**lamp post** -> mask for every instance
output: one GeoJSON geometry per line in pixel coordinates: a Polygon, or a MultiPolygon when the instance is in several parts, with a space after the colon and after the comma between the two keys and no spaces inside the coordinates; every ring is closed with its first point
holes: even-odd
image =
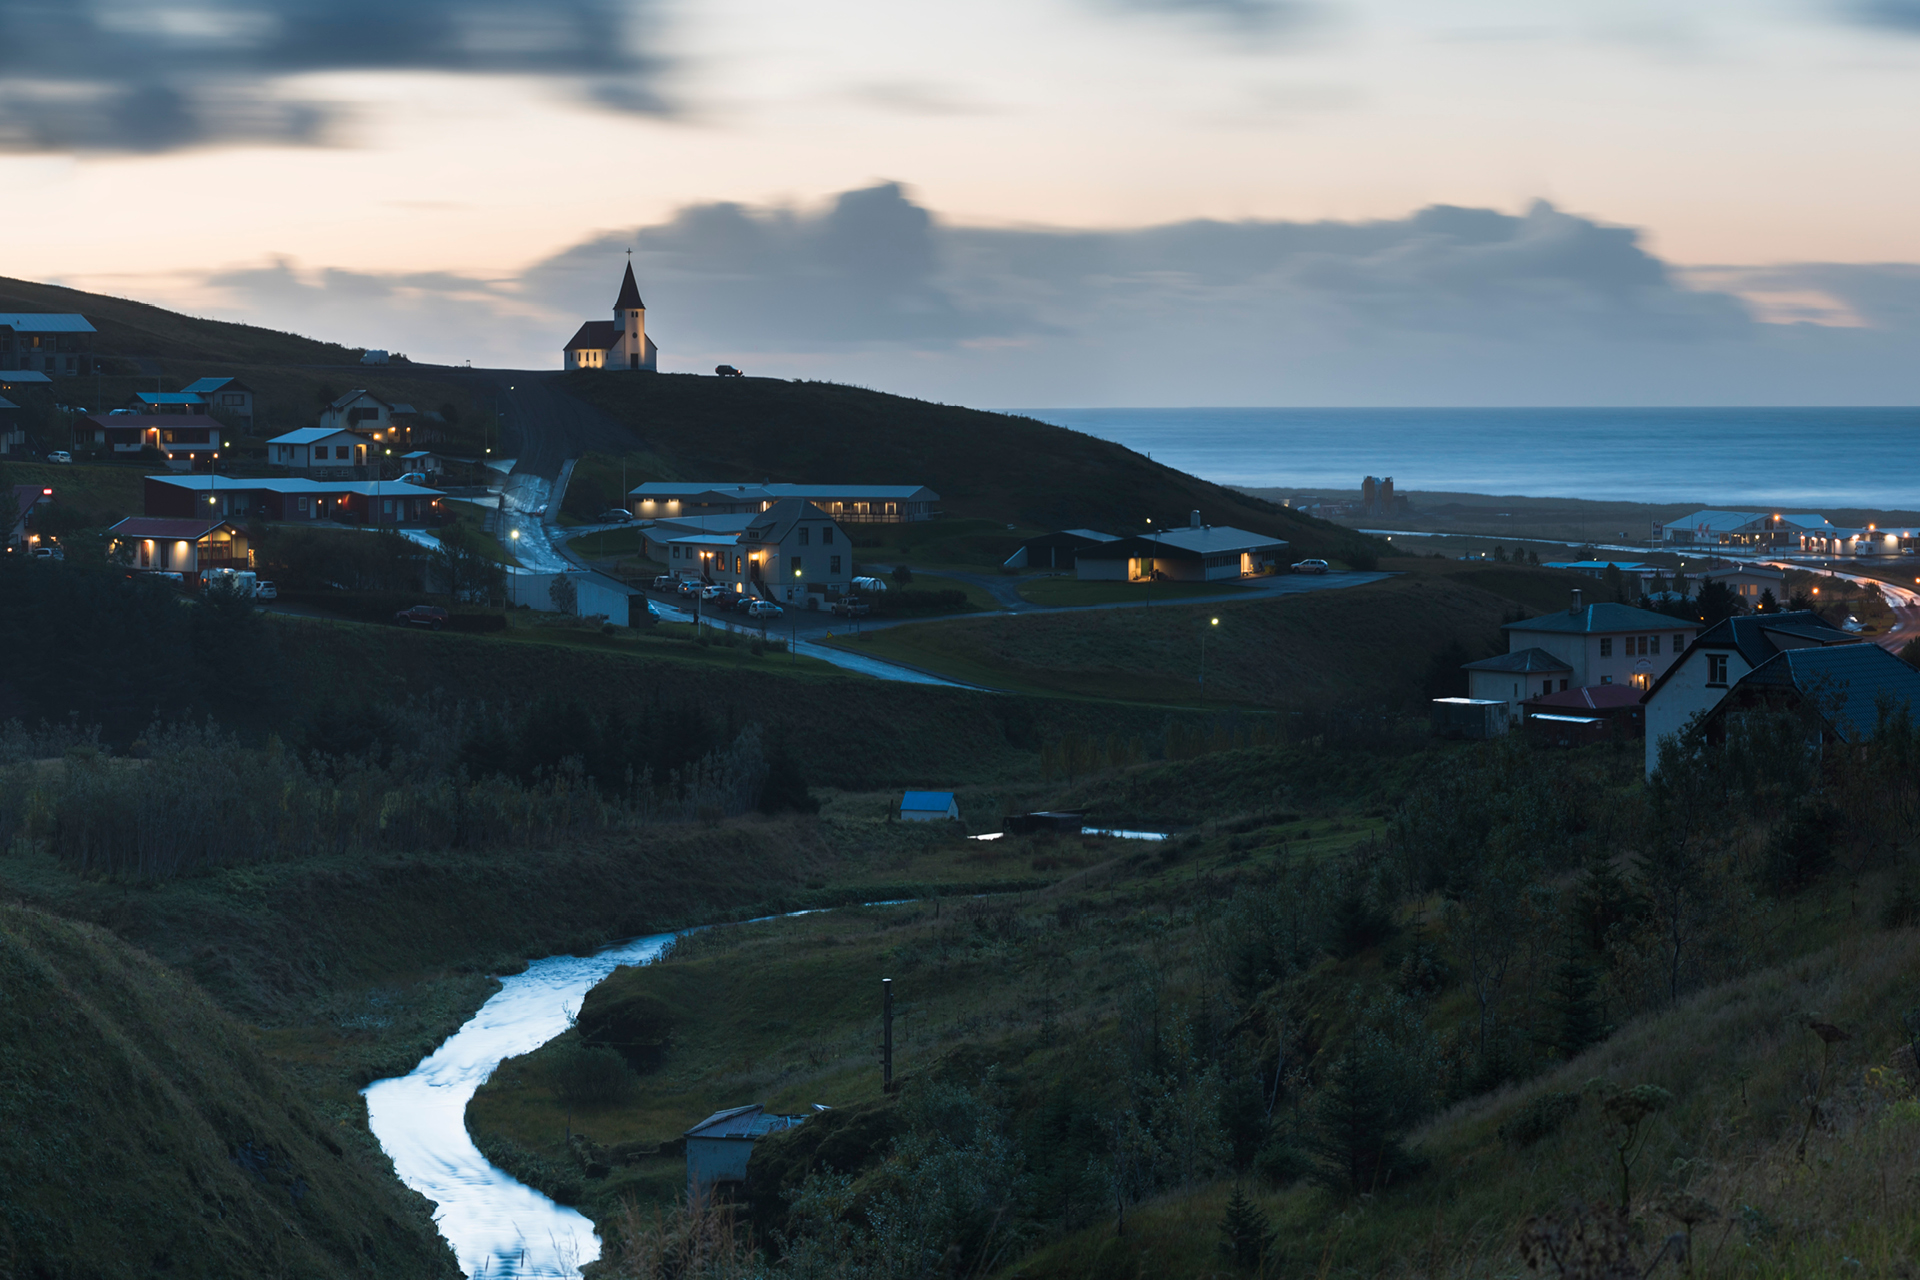
{"type": "Polygon", "coordinates": [[[1206,704],[1205,679],[1206,653],[1206,640],[1209,630],[1219,625],[1219,617],[1210,617],[1208,630],[1203,630],[1202,636],[1199,681],[1203,710],[1206,704]]]}

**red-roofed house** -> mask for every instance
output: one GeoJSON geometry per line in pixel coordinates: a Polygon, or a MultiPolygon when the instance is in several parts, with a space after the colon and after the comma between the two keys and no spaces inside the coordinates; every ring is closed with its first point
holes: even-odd
{"type": "Polygon", "coordinates": [[[1534,729],[1548,732],[1563,731],[1585,737],[1639,737],[1644,734],[1644,709],[1641,702],[1642,692],[1630,684],[1603,684],[1570,689],[1529,698],[1523,703],[1526,722],[1534,729]]]}

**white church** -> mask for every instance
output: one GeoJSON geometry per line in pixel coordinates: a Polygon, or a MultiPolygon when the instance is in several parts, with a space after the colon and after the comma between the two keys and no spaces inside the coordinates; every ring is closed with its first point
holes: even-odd
{"type": "Polygon", "coordinates": [[[563,354],[563,369],[615,369],[657,371],[657,347],[646,334],[644,305],[629,261],[613,311],[613,321],[586,321],[567,344],[563,354]]]}

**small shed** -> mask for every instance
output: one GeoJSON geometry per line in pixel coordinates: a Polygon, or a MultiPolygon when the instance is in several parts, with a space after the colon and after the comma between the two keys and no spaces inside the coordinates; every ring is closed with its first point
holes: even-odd
{"type": "Polygon", "coordinates": [[[1510,721],[1504,700],[1447,697],[1433,700],[1431,706],[1431,731],[1437,737],[1483,739],[1501,736],[1507,732],[1510,721]]]}
{"type": "Polygon", "coordinates": [[[919,821],[958,820],[960,816],[954,795],[950,792],[922,791],[906,791],[900,806],[899,815],[902,821],[919,821]]]}
{"type": "MultiPolygon", "coordinates": [[[[760,1103],[717,1111],[685,1133],[689,1198],[695,1198],[719,1184],[744,1182],[754,1142],[770,1134],[800,1125],[806,1117],[769,1114],[760,1103]]],[[[816,1104],[815,1113],[828,1109],[816,1104]]]]}

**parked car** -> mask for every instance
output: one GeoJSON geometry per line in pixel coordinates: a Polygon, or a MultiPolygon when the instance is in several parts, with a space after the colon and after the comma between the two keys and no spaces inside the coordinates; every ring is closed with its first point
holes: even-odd
{"type": "Polygon", "coordinates": [[[652,582],[651,589],[662,592],[672,591],[676,589],[680,580],[677,576],[670,574],[657,575],[652,582]]]}
{"type": "Polygon", "coordinates": [[[717,584],[709,584],[698,588],[697,594],[704,601],[713,601],[727,593],[727,589],[717,584]]]}
{"type": "Polygon", "coordinates": [[[261,581],[256,583],[255,592],[255,598],[262,600],[277,600],[277,585],[271,581],[261,581]]]}
{"type": "Polygon", "coordinates": [[[1330,566],[1326,560],[1310,558],[1292,565],[1293,573],[1323,575],[1329,572],[1330,566]]]}
{"type": "Polygon", "coordinates": [[[33,559],[64,561],[64,551],[56,546],[39,546],[32,549],[31,555],[33,559]]]}
{"type": "Polygon", "coordinates": [[[830,607],[830,612],[837,616],[846,617],[865,617],[871,612],[870,605],[856,596],[845,596],[834,601],[830,607]]]}
{"type": "Polygon", "coordinates": [[[442,629],[449,615],[446,609],[429,605],[418,605],[396,613],[393,618],[393,622],[399,625],[420,626],[436,631],[442,629]]]}
{"type": "Polygon", "coordinates": [[[776,603],[763,599],[754,599],[747,604],[746,611],[749,617],[761,619],[767,619],[776,618],[783,613],[782,607],[776,603]]]}
{"type": "Polygon", "coordinates": [[[65,464],[71,464],[73,460],[70,451],[52,451],[47,456],[48,463],[65,464]]]}
{"type": "Polygon", "coordinates": [[[627,523],[633,520],[633,514],[630,510],[623,508],[614,508],[601,512],[598,518],[602,523],[627,523]]]}
{"type": "Polygon", "coordinates": [[[425,486],[428,480],[424,473],[415,471],[402,474],[397,478],[397,482],[425,486]]]}
{"type": "Polygon", "coordinates": [[[691,578],[680,578],[675,589],[682,596],[693,596],[701,589],[701,585],[697,579],[691,578]]]}

